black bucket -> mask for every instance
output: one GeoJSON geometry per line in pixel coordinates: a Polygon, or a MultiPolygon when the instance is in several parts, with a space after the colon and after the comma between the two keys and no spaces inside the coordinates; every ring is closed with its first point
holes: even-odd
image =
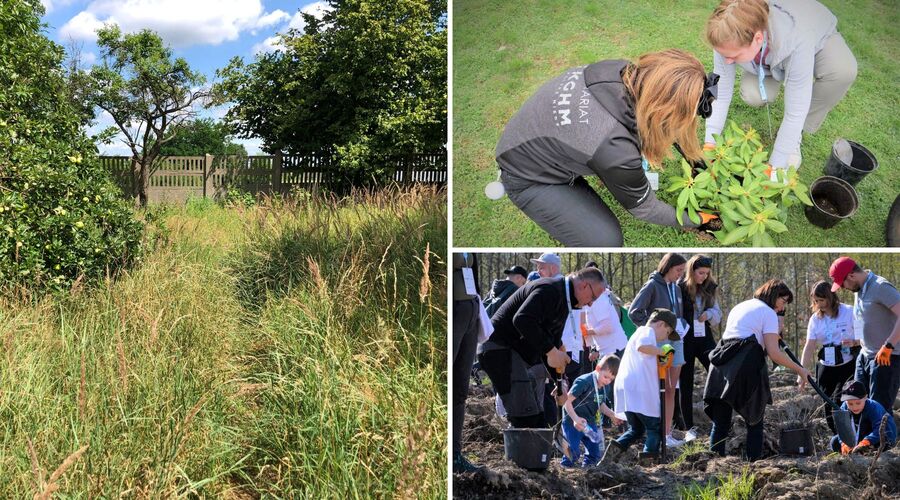
{"type": "Polygon", "coordinates": [[[797,429],[783,429],[780,431],[779,444],[779,453],[786,455],[798,455],[809,456],[814,453],[814,444],[811,430],[808,428],[801,428],[797,429]]]}
{"type": "Polygon", "coordinates": [[[878,163],[874,155],[866,148],[855,142],[843,139],[839,139],[834,142],[831,154],[825,165],[824,174],[830,176],[838,177],[854,186],[867,175],[877,169],[878,163]]]}
{"type": "Polygon", "coordinates": [[[836,177],[824,176],[817,179],[811,184],[809,194],[814,206],[805,206],[805,213],[808,220],[813,224],[822,228],[827,229],[832,227],[842,220],[850,217],[857,211],[859,204],[858,196],[854,187],[845,181],[836,177]]]}
{"type": "Polygon", "coordinates": [[[553,448],[553,430],[544,428],[510,428],[503,430],[505,457],[521,467],[530,470],[544,470],[548,468],[553,448]]]}

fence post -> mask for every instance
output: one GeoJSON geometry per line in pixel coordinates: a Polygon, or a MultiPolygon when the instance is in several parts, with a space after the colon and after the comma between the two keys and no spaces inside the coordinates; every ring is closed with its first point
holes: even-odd
{"type": "Polygon", "coordinates": [[[210,189],[209,188],[210,180],[212,172],[213,165],[213,161],[214,157],[209,154],[205,154],[203,173],[203,197],[206,198],[209,196],[210,189]]]}
{"type": "Polygon", "coordinates": [[[274,156],[273,159],[272,186],[273,193],[281,193],[282,164],[282,155],[281,151],[277,151],[274,156]]]}

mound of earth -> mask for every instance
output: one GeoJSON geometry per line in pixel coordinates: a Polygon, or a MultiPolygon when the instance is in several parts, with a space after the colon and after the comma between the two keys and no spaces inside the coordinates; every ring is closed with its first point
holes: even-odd
{"type": "MultiPolygon", "coordinates": [[[[767,408],[766,416],[763,459],[750,463],[741,459],[746,429],[740,417],[734,418],[725,458],[708,451],[709,418],[702,411],[702,381],[695,389],[694,421],[702,436],[691,445],[668,451],[668,463],[643,467],[636,462],[639,445],[632,446],[617,464],[586,469],[566,469],[559,466],[559,456],[554,457],[547,471],[536,472],[525,470],[504,458],[502,430],[506,425],[495,413],[494,399],[489,386],[473,387],[468,401],[462,448],[472,462],[484,467],[477,472],[453,475],[453,495],[459,498],[548,498],[678,498],[683,489],[693,484],[704,486],[751,473],[755,498],[794,499],[849,499],[900,498],[900,447],[884,451],[876,460],[874,454],[843,456],[831,452],[828,446],[831,436],[822,411],[824,402],[808,388],[801,392],[796,388],[796,375],[778,371],[771,376],[773,404],[767,408]],[[807,424],[812,433],[815,447],[811,456],[791,456],[779,454],[779,438],[782,427],[799,424],[807,424]]],[[[606,431],[606,442],[620,434],[614,428],[606,431]]],[[[705,371],[698,366],[695,380],[705,381],[705,371]]]]}

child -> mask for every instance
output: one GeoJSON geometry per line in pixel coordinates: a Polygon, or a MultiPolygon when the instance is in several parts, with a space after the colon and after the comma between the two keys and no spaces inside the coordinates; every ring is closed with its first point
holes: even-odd
{"type": "Polygon", "coordinates": [[[657,455],[660,441],[660,407],[657,357],[675,351],[671,344],[666,344],[661,348],[656,346],[658,342],[679,340],[681,336],[675,331],[676,323],[676,315],[668,309],[658,308],[652,311],[646,326],[639,327],[627,343],[615,387],[615,413],[619,415],[624,413],[629,426],[628,430],[616,440],[610,442],[600,463],[616,462],[623,452],[646,432],[647,436],[641,457],[652,459],[657,455]]]}
{"type": "Polygon", "coordinates": [[[603,438],[602,428],[598,424],[598,413],[608,416],[617,424],[621,422],[606,404],[603,388],[614,380],[618,371],[620,359],[613,355],[606,355],[598,362],[594,371],[576,378],[564,404],[565,412],[562,425],[562,429],[570,448],[572,457],[565,456],[560,463],[562,467],[575,467],[581,454],[580,445],[583,444],[586,451],[583,466],[587,467],[595,464],[601,459],[603,438]],[[594,439],[590,439],[587,434],[588,427],[594,434],[594,439]]]}
{"type": "Polygon", "coordinates": [[[865,385],[852,379],[843,386],[841,399],[843,403],[841,409],[851,411],[857,432],[857,445],[851,449],[849,445],[842,443],[838,435],[833,436],[831,440],[831,447],[833,451],[842,453],[843,455],[862,452],[868,450],[877,450],[880,446],[880,429],[883,416],[888,416],[885,428],[885,449],[893,447],[896,441],[897,429],[892,415],[886,411],[881,404],[873,400],[868,399],[865,385]]]}

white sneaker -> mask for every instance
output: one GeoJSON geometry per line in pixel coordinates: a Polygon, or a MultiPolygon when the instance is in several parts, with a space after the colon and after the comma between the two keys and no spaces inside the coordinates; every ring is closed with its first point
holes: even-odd
{"type": "Polygon", "coordinates": [[[690,442],[698,438],[697,430],[696,427],[692,427],[692,428],[685,432],[684,442],[690,442]]]}
{"type": "Polygon", "coordinates": [[[669,448],[673,448],[681,446],[684,444],[684,441],[679,440],[675,438],[671,435],[667,435],[666,438],[666,446],[669,448]]]}

